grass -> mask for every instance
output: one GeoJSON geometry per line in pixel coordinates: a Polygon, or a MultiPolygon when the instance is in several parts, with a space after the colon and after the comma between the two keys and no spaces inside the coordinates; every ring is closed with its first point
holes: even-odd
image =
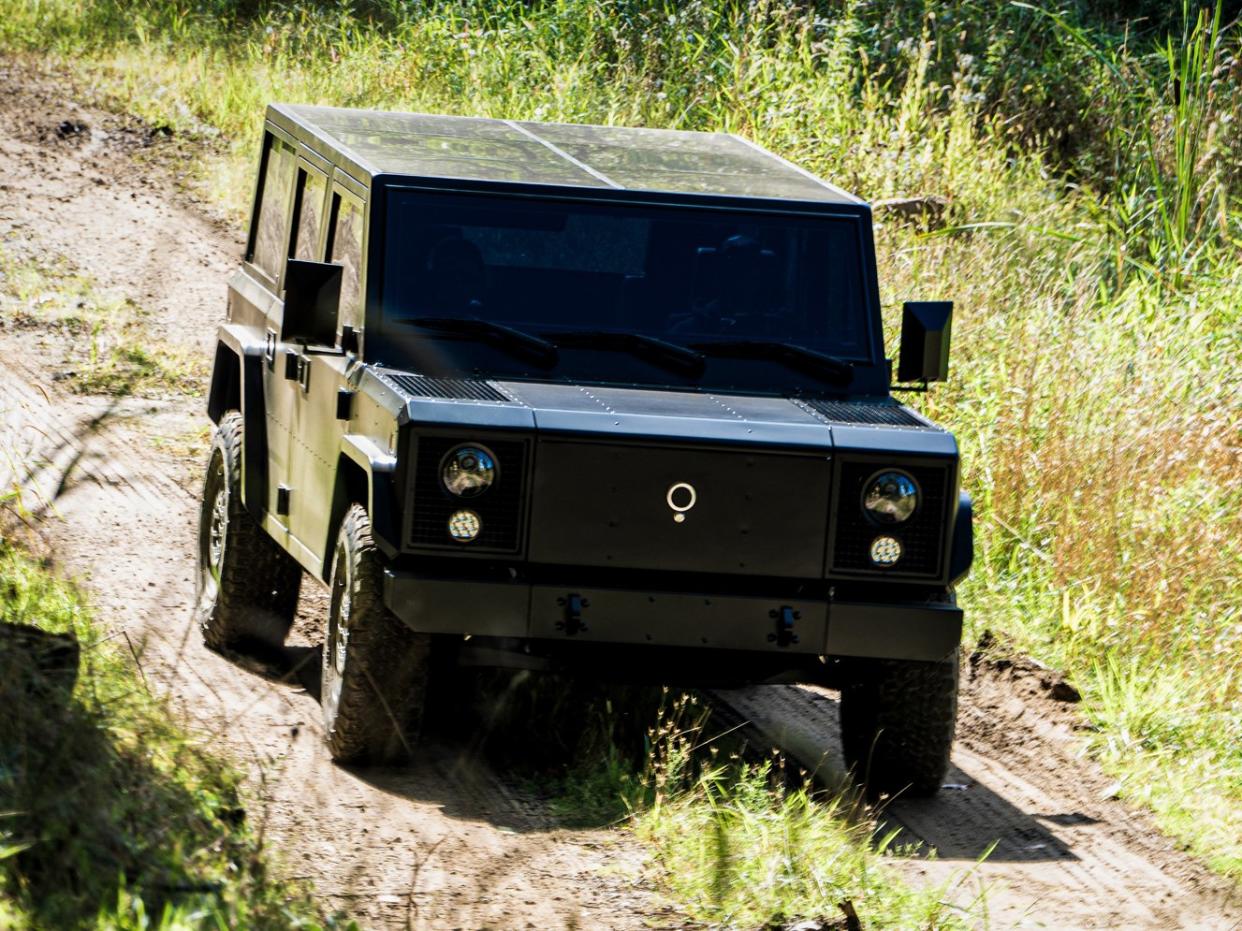
{"type": "Polygon", "coordinates": [[[967,928],[980,926],[982,899],[961,906],[949,904],[962,875],[937,886],[913,887],[902,877],[898,861],[903,853],[887,849],[892,836],[877,837],[875,823],[855,820],[839,798],[816,793],[808,786],[787,787],[774,775],[774,766],[746,766],[736,762],[703,774],[692,784],[636,819],[635,832],[654,847],[662,881],[691,917],[713,928],[778,928],[809,919],[832,924],[852,915],[869,928],[967,928]]]}
{"type": "Polygon", "coordinates": [[[149,693],[123,635],[105,630],[94,621],[77,591],[10,545],[0,544],[0,621],[75,637],[81,652],[80,670],[71,694],[58,692],[33,670],[28,657],[7,645],[0,653],[0,701],[5,709],[0,759],[0,925],[17,930],[91,928],[130,931],[248,928],[328,928],[345,926],[319,918],[306,889],[272,878],[268,853],[246,819],[238,774],[180,725],[169,707],[149,693]]]}
{"type": "Polygon", "coordinates": [[[693,921],[712,928],[777,928],[805,920],[819,920],[831,927],[853,915],[868,928],[961,928],[986,926],[986,902],[981,892],[970,901],[957,889],[972,877],[963,869],[939,885],[916,888],[905,879],[902,860],[919,852],[897,847],[856,797],[816,790],[803,773],[788,771],[778,755],[759,759],[735,729],[720,732],[697,697],[657,688],[500,673],[483,675],[472,695],[487,697],[482,718],[468,725],[506,772],[527,772],[528,787],[545,798],[565,826],[625,825],[653,849],[652,865],[661,883],[693,921]]]}
{"type": "Polygon", "coordinates": [[[1236,191],[1242,172],[1242,62],[1237,29],[1190,6],[1145,5],[1160,17],[1127,27],[1110,3],[1083,0],[1057,5],[965,3],[726,4],[583,0],[331,5],[294,2],[257,9],[220,0],[193,8],[160,0],[0,0],[0,48],[60,55],[125,108],[186,134],[215,134],[196,170],[209,195],[236,217],[246,212],[263,104],[272,99],[554,120],[605,122],[736,131],[869,198],[935,193],[948,199],[947,229],[929,230],[882,223],[877,243],[890,348],[903,298],[955,298],[953,379],[918,404],[956,432],[963,450],[964,485],[976,498],[976,566],[961,592],[973,637],[988,629],[1006,646],[1064,668],[1084,693],[1083,713],[1098,726],[1091,747],[1130,799],[1151,807],[1163,827],[1226,875],[1242,877],[1242,392],[1235,367],[1242,356],[1242,216],[1236,191]]]}
{"type": "Polygon", "coordinates": [[[901,875],[899,860],[904,853],[887,849],[892,836],[877,837],[874,822],[852,820],[852,811],[837,797],[823,796],[805,785],[788,787],[774,777],[774,766],[747,766],[736,763],[703,774],[694,783],[636,819],[635,831],[654,847],[662,881],[691,917],[711,927],[744,928],[783,927],[809,918],[831,924],[853,915],[869,928],[980,928],[982,897],[963,906],[949,904],[966,873],[940,885],[914,888],[901,875]]]}
{"type": "Polygon", "coordinates": [[[883,835],[855,797],[815,791],[804,773],[788,773],[779,755],[758,763],[736,743],[709,730],[709,716],[689,695],[660,705],[639,779],[627,784],[635,832],[653,845],[664,883],[692,917],[714,928],[776,928],[809,919],[834,927],[955,929],[986,926],[986,903],[982,895],[963,905],[955,889],[969,878],[969,871],[960,871],[939,886],[911,887],[900,874],[899,860],[916,852],[893,847],[894,833],[883,835]]]}
{"type": "Polygon", "coordinates": [[[78,393],[114,396],[185,394],[201,393],[207,374],[206,362],[198,355],[151,338],[152,315],[129,298],[100,289],[89,276],[79,273],[64,258],[44,256],[37,258],[22,256],[0,244],[0,312],[18,326],[56,329],[68,336],[69,351],[60,374],[78,393]]]}

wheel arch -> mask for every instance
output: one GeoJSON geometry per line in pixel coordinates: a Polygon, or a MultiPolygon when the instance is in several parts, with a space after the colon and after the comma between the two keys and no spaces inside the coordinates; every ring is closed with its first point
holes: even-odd
{"type": "Polygon", "coordinates": [[[244,436],[242,455],[242,498],[247,508],[256,520],[261,520],[267,507],[268,485],[268,449],[263,378],[266,356],[264,343],[253,341],[245,329],[235,324],[227,324],[219,328],[207,409],[208,415],[217,425],[227,410],[238,409],[243,416],[244,436]]]}
{"type": "Polygon", "coordinates": [[[331,569],[336,537],[346,513],[352,504],[361,504],[366,510],[372,524],[372,535],[378,548],[387,556],[395,556],[399,549],[399,537],[396,524],[393,478],[396,462],[393,455],[365,436],[348,434],[342,438],[335,478],[331,514],[321,577],[326,579],[331,569]]]}
{"type": "Polygon", "coordinates": [[[208,397],[207,412],[213,423],[218,424],[226,411],[235,409],[240,411],[242,402],[241,371],[241,358],[236,350],[222,342],[217,342],[208,397]]]}

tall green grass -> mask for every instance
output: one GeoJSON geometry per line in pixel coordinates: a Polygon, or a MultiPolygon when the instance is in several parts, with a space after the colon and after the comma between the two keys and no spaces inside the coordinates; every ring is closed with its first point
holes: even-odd
{"type": "Polygon", "coordinates": [[[951,297],[958,302],[952,381],[919,403],[957,433],[963,449],[966,488],[976,497],[977,564],[960,594],[972,627],[1066,669],[1083,689],[1096,751],[1130,797],[1151,806],[1165,827],[1220,869],[1242,877],[1242,384],[1236,370],[1242,355],[1242,217],[1234,188],[1242,174],[1239,30],[1192,6],[1130,29],[1085,0],[1044,11],[1029,4],[953,3],[832,4],[566,0],[324,6],[295,1],[255,11],[223,1],[195,8],[161,0],[0,0],[0,47],[58,54],[123,106],[204,141],[201,181],[234,217],[246,211],[263,106],[270,100],[736,131],[871,199],[926,193],[949,199],[948,228],[931,232],[883,222],[877,234],[890,348],[902,299],[951,297]]]}
{"type": "Polygon", "coordinates": [[[268,855],[247,823],[238,776],[178,723],[168,707],[151,695],[125,638],[96,624],[75,589],[51,576],[46,568],[0,541],[0,622],[35,626],[48,632],[73,634],[81,647],[81,666],[72,695],[62,695],[30,669],[30,657],[6,644],[0,651],[0,822],[0,925],[13,931],[88,928],[110,931],[189,931],[193,929],[344,927],[319,919],[306,891],[269,877],[268,855]]]}
{"type": "Polygon", "coordinates": [[[805,774],[788,773],[780,756],[749,763],[719,735],[709,737],[707,715],[686,695],[662,705],[650,735],[651,748],[632,795],[637,833],[653,845],[664,881],[691,916],[715,928],[781,928],[807,918],[849,928],[851,919],[868,928],[922,928],[953,929],[986,926],[986,903],[982,895],[972,902],[958,890],[971,878],[966,869],[937,886],[914,889],[902,877],[897,859],[910,852],[893,848],[896,832],[879,835],[877,824],[863,815],[861,803],[847,794],[815,792],[805,774]]]}

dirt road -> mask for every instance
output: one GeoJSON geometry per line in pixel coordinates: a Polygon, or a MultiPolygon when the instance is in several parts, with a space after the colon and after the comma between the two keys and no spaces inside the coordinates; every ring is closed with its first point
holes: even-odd
{"type": "MultiPolygon", "coordinates": [[[[222,746],[249,772],[250,812],[291,875],[308,877],[328,903],[375,927],[610,928],[684,927],[680,913],[661,899],[643,873],[644,851],[624,832],[558,830],[543,804],[498,776],[462,742],[435,742],[417,764],[407,769],[352,771],[332,765],[321,745],[317,701],[307,689],[231,663],[203,648],[191,620],[198,484],[207,425],[198,397],[117,400],[72,393],[72,375],[84,338],[34,317],[0,314],[0,446],[17,452],[8,468],[22,480],[62,572],[84,581],[105,623],[139,644],[144,675],[173,694],[208,744],[222,746]]],[[[913,861],[910,873],[940,882],[993,849],[984,866],[955,880],[952,899],[967,902],[985,887],[991,927],[1110,928],[1235,928],[1242,915],[1228,888],[1158,834],[1148,818],[1111,799],[1108,781],[1075,753],[1074,718],[1047,699],[1036,672],[973,664],[968,671],[956,767],[939,801],[895,803],[888,813],[905,837],[939,848],[939,859],[913,861]]],[[[0,61],[0,247],[11,261],[61,261],[93,280],[100,292],[130,299],[144,311],[155,339],[204,353],[223,309],[224,284],[241,248],[235,232],[212,221],[167,183],[175,147],[153,162],[143,155],[170,143],[139,124],[81,104],[64,81],[0,61]]],[[[835,703],[828,693],[775,687],[722,694],[721,700],[809,767],[840,765],[818,749],[835,745],[835,703]]],[[[292,650],[313,650],[324,599],[313,589],[304,596],[292,650]]]]}

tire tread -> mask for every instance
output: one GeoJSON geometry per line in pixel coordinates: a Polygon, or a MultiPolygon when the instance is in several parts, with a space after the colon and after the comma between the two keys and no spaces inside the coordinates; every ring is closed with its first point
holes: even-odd
{"type": "Polygon", "coordinates": [[[841,739],[846,762],[865,782],[871,795],[882,793],[927,797],[938,792],[947,771],[955,732],[958,690],[958,659],[956,653],[942,662],[883,660],[860,660],[850,664],[841,692],[841,739]]]}
{"type": "MultiPolygon", "coordinates": [[[[332,757],[339,762],[388,762],[408,758],[416,742],[422,718],[430,670],[430,636],[413,632],[385,607],[382,597],[382,568],[372,536],[369,517],[362,505],[351,505],[342,523],[330,578],[335,586],[340,559],[352,559],[355,579],[345,669],[342,675],[341,692],[334,719],[325,723],[325,735],[332,757]]],[[[329,662],[329,650],[325,643],[324,664],[329,662]]]]}
{"type": "MultiPolygon", "coordinates": [[[[296,614],[302,571],[301,566],[267,534],[247,509],[242,499],[240,478],[243,441],[243,418],[239,411],[228,411],[221,417],[208,468],[208,484],[214,455],[218,452],[224,459],[224,478],[229,490],[228,527],[219,587],[213,604],[199,604],[200,624],[205,643],[212,649],[227,650],[254,639],[268,645],[282,645],[296,614]]],[[[205,483],[202,520],[209,520],[205,483]]]]}

